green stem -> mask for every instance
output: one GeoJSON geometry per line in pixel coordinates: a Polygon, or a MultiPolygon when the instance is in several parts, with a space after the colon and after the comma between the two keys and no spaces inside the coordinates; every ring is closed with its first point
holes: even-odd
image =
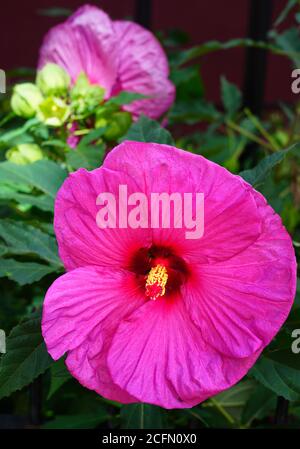
{"type": "Polygon", "coordinates": [[[218,410],[226,419],[231,425],[234,424],[235,420],[234,419],[225,409],[222,405],[217,402],[214,398],[210,398],[210,400],[218,410]]]}
{"type": "Polygon", "coordinates": [[[241,127],[230,120],[229,120],[226,122],[227,126],[228,126],[238,132],[242,135],[264,147],[271,151],[273,151],[273,147],[267,142],[257,136],[251,132],[241,127]]]}
{"type": "Polygon", "coordinates": [[[245,108],[245,112],[247,116],[253,124],[266,140],[269,142],[275,152],[276,151],[280,149],[280,148],[276,141],[275,140],[262,125],[258,118],[252,114],[252,112],[247,108],[245,108]]]}

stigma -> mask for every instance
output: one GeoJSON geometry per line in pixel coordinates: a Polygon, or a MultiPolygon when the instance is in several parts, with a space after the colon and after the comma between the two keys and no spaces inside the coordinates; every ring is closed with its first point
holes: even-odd
{"type": "Polygon", "coordinates": [[[150,297],[151,300],[156,300],[160,296],[164,296],[166,291],[166,286],[168,279],[168,275],[166,267],[160,264],[159,264],[154,267],[152,267],[147,277],[145,286],[146,288],[146,296],[150,297]]]}

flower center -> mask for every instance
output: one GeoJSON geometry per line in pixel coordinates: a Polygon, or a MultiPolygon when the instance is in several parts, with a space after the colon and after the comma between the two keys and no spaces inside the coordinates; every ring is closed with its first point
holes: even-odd
{"type": "Polygon", "coordinates": [[[152,267],[147,277],[145,286],[146,288],[146,296],[149,296],[151,300],[156,300],[160,296],[164,296],[166,291],[166,286],[168,279],[168,275],[166,267],[160,264],[159,264],[154,267],[152,267]]]}
{"type": "Polygon", "coordinates": [[[160,297],[170,300],[177,295],[183,283],[187,280],[190,275],[190,270],[183,258],[179,256],[173,248],[165,246],[152,245],[151,247],[142,247],[134,250],[130,255],[127,264],[127,269],[136,275],[136,281],[137,285],[145,295],[147,297],[153,301],[160,297]]]}

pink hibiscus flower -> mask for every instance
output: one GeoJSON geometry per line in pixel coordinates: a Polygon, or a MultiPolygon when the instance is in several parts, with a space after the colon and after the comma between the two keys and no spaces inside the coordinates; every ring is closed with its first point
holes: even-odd
{"type": "Polygon", "coordinates": [[[67,353],[66,364],[70,372],[80,383],[107,398],[125,403],[142,401],[168,408],[191,407],[231,386],[244,376],[287,318],[294,298],[296,281],[296,262],[291,240],[280,219],[262,196],[241,178],[205,158],[169,146],[149,143],[124,142],[109,153],[103,166],[91,172],[81,169],[69,176],[58,193],[55,206],[55,230],[59,246],[59,252],[68,272],[56,280],[47,292],[43,308],[42,331],[49,352],[55,360],[67,353]],[[118,198],[119,185],[127,185],[128,193],[143,192],[149,197],[152,192],[166,193],[204,192],[205,224],[203,238],[186,240],[184,229],[176,228],[98,229],[95,219],[100,208],[95,203],[100,192],[111,192],[118,198]]]}
{"type": "Polygon", "coordinates": [[[74,83],[82,70],[88,77],[91,83],[98,84],[106,89],[106,99],[123,91],[129,91],[145,95],[152,98],[136,101],[124,107],[136,117],[142,113],[152,118],[157,118],[167,111],[174,101],[175,91],[174,85],[168,80],[169,72],[168,61],[160,44],[153,34],[137,24],[127,21],[112,21],[106,13],[94,6],[86,5],[79,9],[63,23],[51,29],[45,37],[41,48],[38,67],[41,69],[48,62],[56,63],[64,68],[70,75],[74,83]]]}

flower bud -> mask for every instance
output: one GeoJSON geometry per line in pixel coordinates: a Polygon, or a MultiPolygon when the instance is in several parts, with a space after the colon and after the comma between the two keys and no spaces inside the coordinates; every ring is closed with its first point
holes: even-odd
{"type": "Polygon", "coordinates": [[[70,93],[72,103],[71,104],[73,110],[76,115],[82,116],[86,116],[90,114],[100,105],[104,98],[105,90],[101,86],[95,85],[91,85],[87,77],[83,72],[78,77],[76,82],[70,93]]]}
{"type": "Polygon", "coordinates": [[[15,114],[22,117],[27,118],[33,117],[36,113],[39,105],[43,100],[42,94],[38,87],[34,84],[30,83],[22,83],[15,86],[13,90],[13,94],[11,100],[11,107],[15,114]]]}
{"type": "Polygon", "coordinates": [[[112,141],[116,140],[125,134],[130,126],[132,122],[132,117],[130,113],[128,112],[117,112],[113,114],[112,114],[110,118],[108,120],[108,128],[106,132],[105,131],[104,136],[108,141],[112,141]]]}
{"type": "Polygon", "coordinates": [[[58,95],[58,96],[66,94],[70,83],[70,77],[64,69],[58,65],[53,63],[48,63],[38,72],[36,80],[37,86],[39,87],[43,94],[47,96],[58,95]]]}
{"type": "Polygon", "coordinates": [[[45,124],[50,126],[57,127],[62,126],[69,116],[70,114],[70,108],[62,99],[55,97],[48,97],[40,104],[38,109],[37,116],[39,120],[45,124]]]}
{"type": "Polygon", "coordinates": [[[34,162],[38,160],[43,159],[43,153],[41,149],[38,145],[34,144],[20,144],[10,149],[6,153],[6,157],[9,161],[19,165],[25,165],[34,162]]]}

